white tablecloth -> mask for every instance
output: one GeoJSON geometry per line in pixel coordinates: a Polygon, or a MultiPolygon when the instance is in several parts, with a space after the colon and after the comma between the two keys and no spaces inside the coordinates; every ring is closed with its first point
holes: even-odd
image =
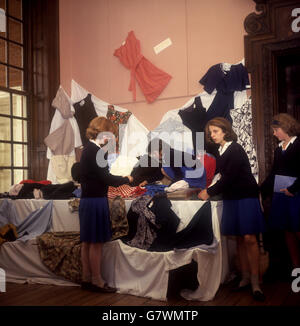
{"type": "MultiPolygon", "coordinates": [[[[181,295],[188,300],[196,300],[205,301],[213,299],[220,285],[229,273],[232,256],[228,254],[228,243],[226,239],[221,238],[219,224],[222,211],[222,202],[211,202],[212,212],[212,223],[215,240],[211,246],[203,246],[182,250],[163,252],[151,252],[127,246],[119,240],[106,243],[103,249],[103,265],[102,273],[104,278],[109,284],[118,288],[120,293],[126,293],[161,300],[166,300],[168,284],[169,271],[190,263],[194,259],[198,265],[197,275],[199,286],[195,291],[183,290],[181,295]]],[[[40,258],[36,241],[32,239],[25,242],[17,241],[4,243],[0,248],[0,267],[6,271],[6,280],[13,282],[25,282],[64,285],[76,285],[54,274],[44,266],[40,258]]],[[[79,231],[79,223],[78,212],[70,212],[67,200],[53,200],[52,231],[79,231]]],[[[177,200],[172,202],[172,208],[182,220],[178,229],[183,229],[197,211],[205,202],[199,201],[183,201],[177,200]]],[[[46,204],[48,200],[22,199],[12,201],[20,217],[25,218],[31,212],[46,204]]],[[[126,208],[129,209],[131,201],[126,201],[126,208]]]]}

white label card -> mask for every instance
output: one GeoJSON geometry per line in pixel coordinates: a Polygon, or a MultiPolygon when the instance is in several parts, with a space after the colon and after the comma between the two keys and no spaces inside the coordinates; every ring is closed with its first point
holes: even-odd
{"type": "Polygon", "coordinates": [[[171,45],[172,45],[172,42],[170,38],[168,38],[166,39],[154,47],[154,51],[157,55],[159,53],[171,45]]]}

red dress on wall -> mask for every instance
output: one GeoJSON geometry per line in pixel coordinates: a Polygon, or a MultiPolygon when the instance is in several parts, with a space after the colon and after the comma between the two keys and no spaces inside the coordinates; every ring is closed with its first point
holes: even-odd
{"type": "Polygon", "coordinates": [[[129,91],[132,91],[133,95],[133,100],[136,100],[136,80],[137,80],[146,99],[149,103],[153,102],[160,94],[167,85],[172,77],[168,74],[155,66],[147,59],[141,54],[140,42],[135,36],[133,31],[129,31],[125,44],[119,48],[115,50],[114,55],[119,58],[122,64],[127,68],[131,70],[131,78],[129,87],[129,91]]]}

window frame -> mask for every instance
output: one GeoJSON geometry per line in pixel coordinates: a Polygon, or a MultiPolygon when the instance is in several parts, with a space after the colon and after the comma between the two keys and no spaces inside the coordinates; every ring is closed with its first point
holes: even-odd
{"type": "Polygon", "coordinates": [[[5,117],[10,119],[10,140],[0,140],[0,144],[10,144],[11,153],[11,159],[10,166],[1,165],[0,170],[10,170],[11,176],[11,185],[12,185],[21,180],[15,180],[15,170],[23,170],[23,177],[29,174],[29,153],[30,149],[29,130],[29,119],[28,100],[29,96],[27,84],[28,67],[25,59],[26,39],[24,31],[25,29],[24,19],[23,0],[21,6],[22,13],[21,15],[22,19],[12,16],[9,12],[10,0],[5,0],[6,32],[6,36],[0,35],[0,39],[4,41],[6,45],[5,52],[5,62],[0,60],[0,64],[6,67],[6,86],[0,86],[0,91],[3,92],[8,93],[9,97],[9,114],[0,113],[0,117],[5,117]],[[22,37],[22,43],[10,39],[9,21],[12,20],[20,23],[22,27],[21,33],[22,37]],[[26,121],[26,129],[23,130],[26,134],[26,141],[14,140],[14,121],[17,120],[26,121]],[[24,116],[20,116],[14,115],[14,108],[13,97],[14,95],[21,96],[25,99],[26,115],[24,116]],[[18,45],[22,49],[21,53],[22,67],[11,64],[10,51],[10,44],[18,45]],[[27,157],[27,163],[23,161],[22,165],[15,165],[15,159],[14,146],[17,145],[24,145],[23,152],[26,145],[26,153],[22,153],[27,157]],[[16,69],[22,73],[21,90],[15,89],[13,85],[11,85],[10,74],[10,68],[16,69]]]}

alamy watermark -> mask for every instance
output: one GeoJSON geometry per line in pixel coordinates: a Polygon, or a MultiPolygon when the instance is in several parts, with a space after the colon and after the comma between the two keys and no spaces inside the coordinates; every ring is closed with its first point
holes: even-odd
{"type": "Polygon", "coordinates": [[[292,277],[296,277],[292,282],[291,287],[293,292],[297,293],[300,292],[300,268],[296,268],[294,269],[293,269],[292,273],[292,277]]]}
{"type": "Polygon", "coordinates": [[[291,27],[292,31],[296,33],[300,31],[300,8],[294,8],[292,11],[291,15],[292,17],[296,17],[292,22],[291,27]]]}
{"type": "Polygon", "coordinates": [[[1,268],[0,269],[0,292],[6,292],[6,275],[5,271],[1,268]]]}
{"type": "MultiPolygon", "coordinates": [[[[158,167],[159,165],[171,167],[184,167],[188,168],[185,172],[185,177],[190,178],[198,178],[203,175],[204,167],[204,132],[199,132],[195,133],[194,144],[197,152],[192,154],[187,152],[183,149],[183,144],[190,143],[191,137],[190,133],[170,132],[163,131],[161,132],[150,132],[147,139],[148,145],[146,152],[151,158],[150,162],[147,160],[140,160],[137,164],[142,167],[158,167]],[[182,148],[181,150],[174,150],[174,148],[182,148]]],[[[105,167],[108,165],[107,156],[117,152],[117,141],[115,136],[110,132],[102,132],[98,134],[97,139],[98,143],[102,146],[102,150],[99,150],[96,157],[97,163],[99,167],[105,167]]],[[[139,139],[141,140],[145,138],[144,133],[133,132],[126,140],[129,145],[135,145],[139,139]]],[[[120,127],[119,132],[118,140],[121,145],[124,138],[124,128],[120,127]]],[[[122,154],[130,157],[134,157],[134,154],[129,151],[122,154]]]]}

